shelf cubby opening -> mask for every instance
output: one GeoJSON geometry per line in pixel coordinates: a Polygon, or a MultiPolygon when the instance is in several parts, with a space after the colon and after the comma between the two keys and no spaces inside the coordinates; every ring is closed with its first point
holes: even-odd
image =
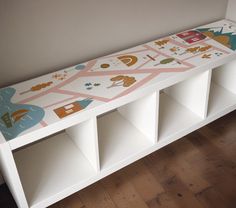
{"type": "Polygon", "coordinates": [[[158,137],[159,141],[164,140],[172,139],[176,139],[186,134],[187,131],[196,124],[202,121],[206,117],[209,91],[209,87],[211,75],[210,71],[206,71],[206,72],[199,74],[192,78],[181,82],[164,89],[160,91],[159,121],[159,130],[158,128],[159,135],[158,137]]]}
{"type": "Polygon", "coordinates": [[[212,76],[210,93],[209,100],[208,112],[208,116],[214,116],[214,115],[231,107],[235,106],[236,100],[236,69],[236,61],[232,61],[232,62],[221,66],[212,70],[212,76]]]}
{"type": "Polygon", "coordinates": [[[96,119],[90,119],[47,138],[41,141],[17,150],[13,152],[13,154],[25,194],[30,207],[44,207],[48,206],[53,198],[63,198],[70,193],[74,186],[76,191],[80,189],[92,178],[96,175],[99,166],[97,144],[96,139],[96,127],[94,130],[96,119]]]}
{"type": "Polygon", "coordinates": [[[117,165],[125,165],[127,160],[131,159],[143,151],[154,145],[157,141],[157,113],[158,95],[156,92],[145,97],[123,106],[112,111],[97,118],[98,130],[99,152],[100,158],[101,170],[109,169],[117,165]]]}

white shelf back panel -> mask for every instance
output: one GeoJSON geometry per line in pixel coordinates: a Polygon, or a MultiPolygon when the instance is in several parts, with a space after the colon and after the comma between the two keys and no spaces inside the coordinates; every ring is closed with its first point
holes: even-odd
{"type": "Polygon", "coordinates": [[[158,142],[157,141],[157,129],[158,123],[157,125],[159,98],[159,94],[155,92],[150,95],[147,96],[138,100],[126,105],[119,108],[118,109],[119,113],[131,123],[145,135],[149,139],[154,143],[158,142]]]}
{"type": "Polygon", "coordinates": [[[213,82],[212,81],[211,86],[209,100],[208,112],[208,116],[211,116],[217,114],[217,113],[236,105],[236,95],[219,85],[213,82]]]}
{"type": "Polygon", "coordinates": [[[187,108],[177,102],[176,100],[164,93],[161,93],[160,96],[159,127],[159,140],[163,140],[167,139],[172,138],[176,135],[177,135],[182,131],[184,131],[189,128],[202,121],[203,119],[198,116],[187,108]]]}
{"type": "Polygon", "coordinates": [[[117,111],[115,111],[99,118],[98,119],[98,125],[99,147],[100,157],[101,169],[111,168],[116,165],[125,163],[131,157],[147,149],[148,147],[153,146],[153,142],[152,142],[141,132],[136,128],[128,121],[117,111]]]}
{"type": "Polygon", "coordinates": [[[209,91],[211,76],[211,70],[207,71],[189,79],[165,89],[164,91],[178,102],[199,116],[203,118],[205,118],[207,113],[207,107],[209,91]]]}
{"type": "Polygon", "coordinates": [[[213,78],[214,82],[218,83],[218,84],[235,94],[236,94],[236,61],[233,61],[229,63],[217,68],[213,70],[213,78]]]}

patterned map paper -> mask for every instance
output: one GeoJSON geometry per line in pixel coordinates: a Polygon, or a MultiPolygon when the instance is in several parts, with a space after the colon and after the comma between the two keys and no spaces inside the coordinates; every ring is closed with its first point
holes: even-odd
{"type": "Polygon", "coordinates": [[[206,63],[214,61],[232,54],[236,48],[236,25],[230,21],[224,20],[212,24],[189,30],[163,38],[129,49],[90,61],[43,76],[17,84],[7,88],[0,89],[0,129],[7,141],[13,139],[20,135],[28,133],[52,124],[73,114],[78,114],[82,111],[86,111],[118,98],[129,94],[138,89],[146,87],[150,84],[157,83],[180,73],[193,69],[206,63]]]}

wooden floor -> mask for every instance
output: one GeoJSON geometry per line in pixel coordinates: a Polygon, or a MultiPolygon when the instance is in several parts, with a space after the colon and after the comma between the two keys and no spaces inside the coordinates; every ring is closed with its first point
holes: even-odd
{"type": "MultiPolygon", "coordinates": [[[[51,206],[50,208],[236,208],[236,110],[234,112],[197,131],[162,149],[123,169],[73,195],[51,206]]],[[[0,207],[13,208],[15,207],[6,189],[3,185],[0,189],[0,207]]]]}

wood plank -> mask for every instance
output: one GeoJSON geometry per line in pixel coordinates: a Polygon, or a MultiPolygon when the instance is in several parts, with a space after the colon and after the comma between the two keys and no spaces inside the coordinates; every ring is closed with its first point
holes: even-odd
{"type": "Polygon", "coordinates": [[[114,201],[118,208],[127,208],[131,207],[140,208],[148,208],[148,207],[144,201],[132,185],[125,176],[125,174],[121,171],[120,171],[115,174],[113,174],[109,176],[103,180],[101,182],[105,188],[105,189],[110,195],[113,201],[114,201]]]}
{"type": "Polygon", "coordinates": [[[145,202],[146,202],[154,198],[158,195],[164,192],[164,190],[160,183],[158,182],[149,170],[144,164],[142,161],[139,161],[131,165],[124,169],[124,171],[128,180],[130,181],[136,190],[138,192],[145,202]]]}
{"type": "Polygon", "coordinates": [[[99,182],[97,183],[96,183],[91,186],[90,186],[78,193],[78,195],[85,207],[94,208],[116,208],[116,206],[112,200],[110,196],[104,189],[99,182]]]}

